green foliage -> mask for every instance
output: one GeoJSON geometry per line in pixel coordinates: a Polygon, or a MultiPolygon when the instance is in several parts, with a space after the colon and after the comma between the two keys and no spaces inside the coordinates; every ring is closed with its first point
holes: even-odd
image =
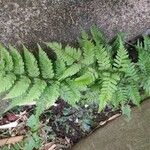
{"type": "Polygon", "coordinates": [[[20,96],[26,92],[29,87],[29,86],[31,82],[29,78],[25,76],[22,76],[16,83],[12,88],[8,94],[3,98],[5,99],[9,99],[14,98],[20,96]]]}
{"type": "Polygon", "coordinates": [[[63,73],[61,77],[60,76],[59,80],[63,80],[64,79],[72,76],[80,71],[81,67],[81,65],[76,63],[66,69],[63,73]]]}
{"type": "Polygon", "coordinates": [[[12,55],[13,62],[14,68],[13,66],[13,71],[15,74],[19,74],[20,75],[24,73],[24,63],[21,55],[15,48],[10,45],[9,47],[11,55],[12,55]]]}
{"type": "Polygon", "coordinates": [[[150,37],[144,37],[144,43],[138,42],[137,46],[135,46],[138,52],[138,59],[136,63],[132,62],[126,49],[123,36],[119,34],[113,44],[111,44],[105,40],[104,36],[94,25],[91,29],[91,37],[84,31],[82,31],[81,39],[79,40],[80,48],[74,48],[68,45],[63,47],[62,44],[55,42],[45,44],[54,51],[56,55],[56,59],[51,61],[45,51],[38,45],[39,52],[38,57],[32,53],[23,45],[24,52],[22,56],[14,47],[10,46],[9,45],[10,53],[5,47],[0,44],[0,91],[2,99],[11,99],[11,107],[32,104],[37,104],[36,112],[36,116],[38,116],[46,109],[53,105],[59,97],[60,98],[66,100],[70,105],[76,106],[76,103],[83,99],[86,104],[93,100],[94,101],[99,104],[99,110],[102,111],[107,105],[117,107],[122,106],[123,113],[129,114],[129,102],[139,106],[141,99],[140,91],[145,94],[150,95],[150,43],[150,37]]]}
{"type": "Polygon", "coordinates": [[[4,92],[10,89],[14,83],[16,79],[16,76],[12,73],[4,75],[1,74],[0,77],[0,93],[4,92]]]}
{"type": "Polygon", "coordinates": [[[26,47],[24,45],[23,47],[24,51],[24,55],[25,65],[27,72],[30,77],[35,77],[39,76],[40,73],[39,70],[38,66],[37,61],[32,53],[28,51],[26,47]]]}
{"type": "Polygon", "coordinates": [[[52,63],[50,59],[49,59],[47,55],[38,44],[39,52],[39,61],[42,77],[45,79],[50,79],[54,77],[54,75],[52,63]]]}
{"type": "Polygon", "coordinates": [[[3,60],[4,66],[4,70],[9,72],[10,71],[13,69],[13,62],[12,57],[5,47],[2,46],[2,44],[0,44],[1,54],[1,60],[3,60]]]}

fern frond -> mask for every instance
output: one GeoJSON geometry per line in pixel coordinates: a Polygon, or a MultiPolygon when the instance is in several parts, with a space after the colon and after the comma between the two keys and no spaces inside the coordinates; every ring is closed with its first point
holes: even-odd
{"type": "Polygon", "coordinates": [[[3,66],[5,66],[4,69],[6,71],[12,71],[13,69],[13,62],[12,57],[9,52],[8,52],[4,46],[3,47],[1,43],[0,45],[0,48],[1,58],[0,58],[3,63],[2,59],[3,60],[4,60],[5,65],[3,66]]]}
{"type": "Polygon", "coordinates": [[[9,48],[11,51],[10,51],[13,61],[14,66],[13,71],[15,74],[19,74],[20,75],[24,73],[24,63],[21,55],[14,47],[10,45],[9,48]]]}
{"type": "Polygon", "coordinates": [[[10,91],[4,98],[5,99],[9,99],[14,98],[20,96],[25,93],[28,89],[30,85],[31,82],[29,78],[25,76],[22,76],[15,84],[10,91]]]}
{"type": "Polygon", "coordinates": [[[146,91],[146,94],[150,95],[150,76],[149,76],[146,74],[142,76],[144,77],[141,78],[141,83],[140,88],[141,86],[144,90],[145,93],[146,91]]]}
{"type": "Polygon", "coordinates": [[[150,58],[149,60],[150,56],[150,52],[143,47],[144,46],[139,45],[136,47],[138,51],[138,60],[137,64],[139,68],[139,72],[140,71],[145,74],[146,72],[146,74],[149,73],[150,73],[150,58]]]}
{"type": "Polygon", "coordinates": [[[0,93],[4,92],[10,89],[13,85],[16,79],[16,77],[13,73],[9,73],[9,74],[4,75],[6,76],[0,75],[0,93]]]}
{"type": "Polygon", "coordinates": [[[115,91],[114,95],[113,93],[112,101],[111,102],[113,106],[118,107],[120,103],[121,104],[125,104],[128,100],[128,91],[126,87],[124,86],[126,85],[120,84],[122,85],[118,85],[117,91],[115,91]]]}
{"type": "Polygon", "coordinates": [[[75,81],[78,86],[86,86],[92,83],[94,83],[94,82],[98,77],[98,75],[96,71],[91,68],[89,68],[84,74],[79,77],[76,78],[75,81]]]}
{"type": "Polygon", "coordinates": [[[35,101],[39,99],[47,85],[45,81],[41,80],[42,79],[35,78],[34,81],[33,86],[28,90],[30,91],[28,91],[22,95],[18,97],[12,99],[11,104],[11,106],[14,106],[12,107],[16,106],[31,105],[36,103],[35,101]]]}
{"type": "Polygon", "coordinates": [[[45,103],[46,108],[48,108],[54,104],[59,97],[60,93],[59,92],[60,83],[58,82],[53,83],[52,85],[48,86],[47,87],[44,92],[42,98],[41,96],[41,100],[45,103]]]}
{"type": "Polygon", "coordinates": [[[135,69],[135,64],[131,62],[129,62],[128,67],[125,72],[125,77],[130,77],[128,78],[138,82],[139,78],[138,72],[136,68],[135,69]]]}
{"type": "Polygon", "coordinates": [[[47,55],[38,44],[39,52],[39,63],[41,71],[42,77],[45,79],[52,79],[54,76],[53,68],[51,60],[49,59],[47,55]]]}
{"type": "Polygon", "coordinates": [[[53,83],[52,85],[46,87],[42,95],[38,101],[37,99],[36,106],[37,104],[36,111],[36,116],[39,117],[44,111],[45,110],[49,108],[50,107],[55,104],[56,100],[59,98],[60,94],[59,90],[60,86],[60,83],[59,82],[55,82],[57,83],[53,83]]]}
{"type": "Polygon", "coordinates": [[[50,43],[46,43],[46,45],[54,51],[57,56],[57,60],[58,59],[65,62],[65,58],[66,58],[64,55],[64,50],[61,44],[62,43],[52,42],[50,43]]]}
{"type": "Polygon", "coordinates": [[[25,46],[23,46],[24,52],[24,57],[25,65],[27,72],[30,77],[38,77],[40,73],[39,70],[36,58],[34,56],[31,52],[29,52],[25,46]]]}
{"type": "Polygon", "coordinates": [[[97,45],[104,45],[102,46],[106,45],[107,41],[105,39],[107,38],[105,38],[103,33],[99,31],[99,30],[95,25],[91,27],[91,33],[96,44],[97,45]]]}
{"type": "Polygon", "coordinates": [[[106,72],[107,73],[103,73],[102,83],[102,87],[100,91],[100,99],[99,110],[101,111],[106,105],[108,101],[111,101],[114,93],[117,89],[117,86],[118,82],[120,79],[119,75],[115,73],[113,74],[106,72]]]}
{"type": "Polygon", "coordinates": [[[87,104],[87,101],[89,103],[93,103],[94,102],[99,103],[99,101],[100,89],[99,85],[96,85],[92,86],[88,89],[86,91],[84,95],[83,94],[83,98],[87,104]]]}
{"type": "Polygon", "coordinates": [[[118,48],[116,58],[115,57],[113,66],[117,69],[121,71],[124,71],[128,68],[129,60],[128,52],[126,50],[124,46],[121,38],[119,38],[119,43],[120,41],[118,48]]]}
{"type": "Polygon", "coordinates": [[[64,61],[57,59],[55,62],[56,69],[55,72],[57,73],[55,73],[57,78],[63,74],[66,69],[66,66],[64,61]]]}
{"type": "Polygon", "coordinates": [[[76,85],[77,84],[73,84],[75,83],[71,81],[65,83],[61,83],[60,90],[60,96],[63,100],[67,101],[70,105],[75,106],[77,101],[78,103],[81,97],[81,94],[79,90],[76,85]]]}
{"type": "Polygon", "coordinates": [[[74,64],[65,70],[61,77],[60,76],[59,81],[64,79],[68,77],[70,77],[74,75],[80,71],[81,67],[81,65],[76,63],[74,64]]]}
{"type": "Polygon", "coordinates": [[[83,58],[82,63],[86,64],[84,65],[89,65],[93,63],[94,63],[95,59],[94,61],[94,51],[95,47],[92,41],[92,39],[91,41],[85,31],[82,31],[82,38],[80,42],[82,45],[81,44],[83,51],[83,58]]]}
{"type": "Polygon", "coordinates": [[[60,44],[56,42],[51,42],[53,43],[47,43],[47,46],[51,48],[56,54],[58,59],[65,62],[67,65],[70,65],[77,61],[78,61],[81,56],[81,51],[71,47],[72,46],[67,46],[63,49],[61,44],[60,44]]]}
{"type": "Polygon", "coordinates": [[[79,60],[81,56],[81,51],[79,48],[78,50],[75,48],[70,47],[72,46],[66,46],[64,52],[64,58],[67,65],[71,65],[75,62],[79,61],[79,60]]]}
{"type": "Polygon", "coordinates": [[[144,36],[144,49],[148,51],[149,53],[150,51],[150,37],[148,36],[144,36]]]}
{"type": "Polygon", "coordinates": [[[107,70],[111,68],[110,56],[109,56],[107,51],[106,51],[105,47],[96,47],[95,50],[95,52],[98,64],[99,68],[98,68],[100,71],[105,70],[107,70]]]}
{"type": "Polygon", "coordinates": [[[125,116],[128,122],[131,118],[131,106],[126,104],[127,105],[122,105],[121,110],[122,110],[122,114],[125,115],[125,116]]]}
{"type": "Polygon", "coordinates": [[[130,99],[135,105],[139,106],[141,99],[140,93],[139,92],[139,88],[137,84],[133,83],[132,82],[129,86],[128,84],[128,94],[130,99]]]}
{"type": "MultiPolygon", "coordinates": [[[[33,85],[27,94],[26,98],[25,96],[25,101],[29,102],[31,101],[31,102],[35,100],[39,99],[47,85],[48,84],[44,81],[40,79],[36,78],[35,77],[33,85]]],[[[23,101],[24,103],[24,100],[22,100],[23,101]]]]}

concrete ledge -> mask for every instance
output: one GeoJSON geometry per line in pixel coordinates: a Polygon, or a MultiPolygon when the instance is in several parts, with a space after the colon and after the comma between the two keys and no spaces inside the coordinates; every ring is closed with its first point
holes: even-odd
{"type": "Polygon", "coordinates": [[[150,27],[150,5],[149,0],[10,0],[0,0],[0,41],[6,44],[11,43],[18,45],[22,42],[30,46],[34,45],[38,42],[49,41],[55,40],[67,43],[75,43],[77,38],[80,34],[81,27],[88,31],[92,24],[96,24],[107,36],[110,40],[117,32],[122,31],[126,33],[129,40],[144,32],[150,27]]]}

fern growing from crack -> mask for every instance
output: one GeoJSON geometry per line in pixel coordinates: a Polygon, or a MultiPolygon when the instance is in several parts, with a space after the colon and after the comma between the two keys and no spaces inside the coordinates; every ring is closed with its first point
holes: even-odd
{"type": "Polygon", "coordinates": [[[134,64],[130,58],[129,60],[129,55],[126,49],[124,41],[121,35],[119,33],[113,45],[106,41],[101,32],[94,26],[91,30],[92,39],[85,31],[82,31],[82,35],[79,41],[80,47],[78,48],[74,48],[68,45],[64,47],[62,44],[56,42],[46,43],[48,47],[56,53],[56,60],[51,60],[43,49],[38,44],[38,57],[32,53],[23,45],[23,54],[22,54],[12,46],[5,48],[1,43],[0,48],[0,91],[2,100],[10,99],[10,106],[7,110],[13,107],[23,105],[36,104],[37,106],[36,112],[39,115],[46,109],[53,105],[59,97],[65,100],[71,105],[75,106],[81,99],[86,103],[94,101],[99,104],[99,110],[101,111],[108,105],[112,105],[113,107],[117,107],[121,105],[124,110],[129,109],[128,105],[131,100],[135,105],[139,105],[141,100],[140,90],[142,89],[147,95],[150,95],[150,44],[150,37],[144,37],[144,43],[139,42],[136,48],[138,52],[138,61],[134,64]]]}

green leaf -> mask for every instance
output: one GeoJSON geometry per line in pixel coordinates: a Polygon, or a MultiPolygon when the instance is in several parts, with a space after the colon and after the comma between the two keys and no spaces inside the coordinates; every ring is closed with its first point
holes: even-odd
{"type": "Polygon", "coordinates": [[[25,124],[33,130],[35,129],[36,130],[37,129],[38,121],[35,115],[31,115],[27,121],[27,124],[25,124]]]}
{"type": "Polygon", "coordinates": [[[138,85],[134,83],[129,83],[131,84],[127,86],[128,90],[128,94],[131,101],[132,99],[132,101],[135,105],[139,106],[141,99],[141,97],[139,91],[139,86],[138,85]]]}
{"type": "Polygon", "coordinates": [[[60,83],[58,82],[56,82],[51,85],[47,86],[42,95],[39,101],[37,101],[36,116],[40,116],[40,115],[44,110],[49,108],[50,107],[55,103],[59,96],[59,85],[60,83]]]}
{"type": "Polygon", "coordinates": [[[70,77],[74,75],[80,71],[81,67],[81,65],[79,64],[75,64],[77,63],[74,64],[65,70],[61,77],[60,76],[59,81],[64,79],[68,77],[70,77]]]}
{"type": "Polygon", "coordinates": [[[109,53],[107,52],[105,47],[96,47],[95,49],[95,53],[97,60],[99,68],[98,66],[98,68],[101,72],[103,70],[107,70],[111,69],[111,65],[109,53]]]}
{"type": "Polygon", "coordinates": [[[111,102],[114,107],[118,107],[119,105],[120,104],[125,103],[129,100],[128,95],[128,89],[125,84],[120,83],[118,86],[117,91],[115,91],[114,95],[113,93],[112,101],[111,102]]]}
{"type": "Polygon", "coordinates": [[[57,59],[58,59],[65,62],[64,51],[61,44],[56,42],[52,42],[50,43],[46,43],[46,45],[52,49],[56,54],[57,55],[57,59]]]}
{"type": "Polygon", "coordinates": [[[45,88],[46,88],[47,85],[45,81],[41,80],[42,79],[35,78],[32,86],[26,93],[20,96],[13,99],[12,98],[11,107],[17,106],[30,105],[36,104],[37,100],[40,100],[40,95],[41,97],[43,93],[45,88]]]}
{"type": "Polygon", "coordinates": [[[4,92],[10,89],[13,85],[16,79],[16,76],[12,73],[8,74],[7,74],[4,76],[0,75],[0,93],[4,92]]]}
{"type": "Polygon", "coordinates": [[[131,109],[129,105],[122,105],[121,109],[122,111],[122,113],[125,117],[127,121],[131,120],[131,109]]]}
{"type": "Polygon", "coordinates": [[[91,33],[95,42],[96,42],[96,45],[100,45],[98,44],[105,45],[107,43],[105,39],[106,39],[103,34],[103,33],[99,31],[98,26],[97,28],[94,24],[91,28],[91,33]]]}
{"type": "Polygon", "coordinates": [[[18,80],[20,81],[17,81],[10,91],[6,96],[4,99],[9,99],[14,98],[20,96],[25,93],[28,89],[31,82],[29,78],[25,76],[23,76],[18,80]]]}
{"type": "Polygon", "coordinates": [[[79,101],[81,97],[81,94],[79,90],[76,85],[76,84],[73,83],[75,82],[69,81],[65,83],[61,83],[60,90],[60,95],[63,100],[67,101],[70,105],[75,106],[76,106],[76,102],[80,102],[79,101]]]}
{"type": "Polygon", "coordinates": [[[92,41],[90,40],[89,39],[89,38],[85,31],[82,31],[82,37],[81,41],[82,45],[81,44],[83,51],[83,58],[82,63],[87,64],[85,65],[89,65],[93,63],[94,63],[94,51],[95,47],[92,41]]]}
{"type": "Polygon", "coordinates": [[[115,92],[116,90],[117,92],[117,86],[118,82],[120,79],[119,75],[115,73],[112,74],[108,72],[104,72],[106,73],[103,73],[102,83],[102,87],[100,91],[100,100],[99,109],[100,111],[105,108],[106,105],[108,101],[111,101],[113,97],[113,95],[115,92]]]}
{"type": "Polygon", "coordinates": [[[92,83],[94,83],[95,79],[96,81],[97,76],[96,71],[92,72],[91,70],[87,70],[84,74],[79,77],[76,78],[75,81],[77,84],[77,85],[81,86],[79,85],[88,85],[92,83]]]}
{"type": "Polygon", "coordinates": [[[118,36],[118,44],[119,42],[118,47],[117,54],[115,59],[114,60],[114,64],[113,64],[115,68],[119,70],[124,71],[128,68],[129,60],[128,52],[127,52],[125,48],[122,40],[120,36],[118,36]]]}
{"type": "Polygon", "coordinates": [[[71,65],[75,62],[79,61],[79,60],[81,56],[81,50],[79,49],[77,50],[76,48],[72,48],[72,47],[68,45],[65,47],[64,54],[64,61],[65,61],[67,65],[71,65]]]}
{"type": "Polygon", "coordinates": [[[28,75],[32,77],[38,77],[40,73],[39,70],[38,66],[37,61],[32,53],[28,51],[26,47],[24,46],[23,45],[24,53],[25,65],[28,75]]]}
{"type": "Polygon", "coordinates": [[[66,66],[64,61],[58,59],[55,61],[56,71],[56,78],[59,78],[63,73],[66,69],[66,66]]]}
{"type": "Polygon", "coordinates": [[[35,78],[34,81],[33,85],[28,92],[21,101],[24,106],[26,102],[26,105],[30,103],[34,102],[34,101],[39,99],[47,85],[45,81],[41,80],[42,79],[35,78]]]}
{"type": "Polygon", "coordinates": [[[11,53],[14,65],[13,71],[15,74],[19,74],[20,75],[24,73],[24,63],[21,55],[15,48],[10,45],[9,48],[11,50],[10,53],[11,53]]]}
{"type": "MultiPolygon", "coordinates": [[[[4,61],[5,62],[5,68],[4,69],[5,71],[10,71],[13,70],[13,61],[11,56],[10,53],[5,48],[4,46],[2,46],[2,44],[0,44],[0,52],[1,52],[1,62],[3,62],[4,61]],[[2,60],[4,60],[2,61],[2,60]]],[[[3,64],[2,64],[3,65],[3,64]]]]}
{"type": "Polygon", "coordinates": [[[44,79],[52,79],[54,76],[53,68],[51,60],[49,59],[47,55],[38,44],[39,52],[39,63],[42,76],[44,79]]]}

